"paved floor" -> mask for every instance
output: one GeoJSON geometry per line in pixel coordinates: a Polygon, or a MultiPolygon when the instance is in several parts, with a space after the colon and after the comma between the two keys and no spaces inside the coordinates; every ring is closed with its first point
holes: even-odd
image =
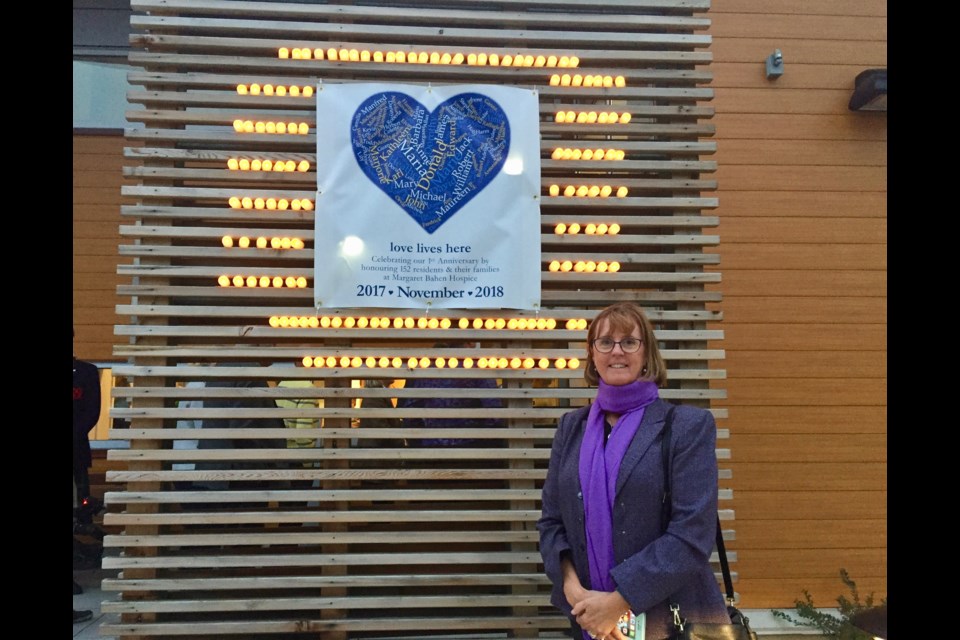
{"type": "Polygon", "coordinates": [[[93,618],[87,621],[73,624],[73,638],[85,640],[108,640],[113,637],[100,635],[99,626],[105,622],[117,622],[119,618],[118,614],[101,614],[101,603],[106,600],[118,599],[116,592],[103,592],[100,587],[102,579],[116,577],[117,572],[100,569],[92,569],[88,570],[74,570],[73,575],[74,579],[83,589],[83,593],[73,596],[74,610],[92,610],[93,618]]]}

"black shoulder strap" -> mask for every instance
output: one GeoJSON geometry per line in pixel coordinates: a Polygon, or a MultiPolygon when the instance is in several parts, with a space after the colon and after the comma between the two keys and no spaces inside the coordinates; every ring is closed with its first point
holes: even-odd
{"type": "MultiPolygon", "coordinates": [[[[665,417],[665,423],[662,433],[661,448],[664,476],[664,491],[661,512],[662,527],[665,532],[669,522],[672,510],[671,475],[671,466],[670,445],[672,417],[675,406],[671,405],[665,417]]],[[[717,514],[716,543],[723,576],[726,595],[729,602],[734,602],[734,591],[723,539],[719,514],[717,514]]]]}

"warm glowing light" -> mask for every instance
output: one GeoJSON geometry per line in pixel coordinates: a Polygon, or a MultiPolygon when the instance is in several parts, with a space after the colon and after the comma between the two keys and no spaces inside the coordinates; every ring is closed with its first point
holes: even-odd
{"type": "Polygon", "coordinates": [[[219,286],[224,287],[229,287],[231,283],[230,276],[222,275],[218,277],[218,282],[219,286]]]}
{"type": "MultiPolygon", "coordinates": [[[[296,288],[296,278],[292,276],[289,276],[284,279],[284,285],[288,288],[296,288]]],[[[338,318],[334,320],[339,320],[338,318]]]]}
{"type": "Polygon", "coordinates": [[[283,278],[280,276],[275,276],[272,280],[272,284],[273,288],[282,288],[284,283],[283,278]]]}
{"type": "Polygon", "coordinates": [[[479,329],[483,328],[484,321],[480,318],[475,318],[472,323],[474,329],[479,329]]]}
{"type": "Polygon", "coordinates": [[[609,264],[608,269],[611,272],[618,272],[620,269],[620,263],[615,261],[609,264]]]}
{"type": "Polygon", "coordinates": [[[523,369],[532,369],[535,364],[534,358],[528,357],[523,359],[522,364],[523,369]]]}
{"type": "Polygon", "coordinates": [[[446,359],[442,357],[437,357],[434,362],[435,366],[438,368],[445,368],[446,366],[446,359]]]}
{"type": "MultiPolygon", "coordinates": [[[[325,363],[326,367],[332,368],[337,366],[337,359],[333,356],[329,356],[325,359],[325,363]]],[[[316,363],[316,358],[315,360],[315,365],[316,363]]]]}
{"type": "Polygon", "coordinates": [[[556,260],[554,260],[549,263],[548,269],[552,272],[555,272],[559,271],[560,267],[560,262],[556,260]]]}
{"type": "Polygon", "coordinates": [[[265,208],[265,202],[264,198],[259,197],[254,200],[253,205],[254,205],[254,209],[261,210],[265,208]]]}
{"type": "Polygon", "coordinates": [[[307,280],[305,276],[298,276],[296,279],[296,287],[299,288],[306,288],[308,284],[307,280]]]}
{"type": "Polygon", "coordinates": [[[596,269],[596,264],[595,262],[591,260],[592,261],[587,261],[584,266],[584,268],[585,272],[590,273],[595,271],[596,269]]]}
{"type": "Polygon", "coordinates": [[[473,369],[473,358],[464,358],[463,361],[463,368],[466,369],[473,369]]]}
{"type": "Polygon", "coordinates": [[[371,368],[376,368],[377,364],[377,362],[376,358],[372,356],[368,356],[365,360],[364,363],[366,367],[371,368]]]}
{"type": "Polygon", "coordinates": [[[557,369],[562,369],[566,368],[567,364],[566,360],[563,358],[559,358],[555,361],[555,365],[557,369]]]}
{"type": "Polygon", "coordinates": [[[584,185],[582,185],[577,188],[575,193],[577,197],[585,197],[588,193],[588,187],[584,185]]]}
{"type": "Polygon", "coordinates": [[[269,276],[261,276],[258,281],[258,286],[262,288],[266,288],[270,287],[271,281],[269,276]]]}
{"type": "Polygon", "coordinates": [[[622,186],[618,188],[616,195],[618,198],[622,198],[627,196],[628,195],[628,191],[627,187],[623,186],[622,186]]]}
{"type": "Polygon", "coordinates": [[[497,359],[496,360],[496,367],[499,368],[504,369],[508,367],[508,359],[505,357],[501,357],[497,359]]]}
{"type": "Polygon", "coordinates": [[[398,368],[402,366],[402,359],[399,357],[394,357],[391,361],[391,363],[394,368],[398,368]]]}
{"type": "Polygon", "coordinates": [[[470,323],[469,319],[465,318],[460,318],[458,322],[458,325],[460,329],[466,329],[468,328],[470,323]]]}
{"type": "Polygon", "coordinates": [[[354,356],[354,357],[350,359],[350,366],[354,368],[359,368],[363,363],[363,362],[362,358],[358,356],[354,356]]]}
{"type": "Polygon", "coordinates": [[[483,368],[487,368],[488,364],[488,361],[486,357],[480,357],[477,361],[477,367],[483,369],[483,368]]]}
{"type": "Polygon", "coordinates": [[[568,272],[573,268],[573,264],[570,260],[566,260],[561,263],[561,271],[564,272],[568,272]]]}
{"type": "Polygon", "coordinates": [[[385,368],[389,366],[390,364],[390,360],[389,358],[385,356],[381,356],[377,362],[378,366],[381,368],[385,368]]]}
{"type": "Polygon", "coordinates": [[[581,226],[577,223],[571,223],[568,228],[568,233],[571,234],[575,235],[579,233],[581,229],[581,226]]]}
{"type": "Polygon", "coordinates": [[[593,223],[588,223],[584,229],[585,234],[590,235],[595,235],[596,233],[596,225],[593,223]]]}
{"type": "Polygon", "coordinates": [[[444,318],[440,320],[440,328],[446,329],[450,328],[451,324],[451,323],[450,319],[446,318],[444,318]]]}
{"type": "Polygon", "coordinates": [[[421,368],[429,368],[430,364],[430,360],[428,357],[424,356],[419,359],[419,364],[421,368]]]}
{"type": "Polygon", "coordinates": [[[522,360],[518,357],[514,357],[509,360],[509,367],[512,369],[519,369],[522,365],[522,360]]]}

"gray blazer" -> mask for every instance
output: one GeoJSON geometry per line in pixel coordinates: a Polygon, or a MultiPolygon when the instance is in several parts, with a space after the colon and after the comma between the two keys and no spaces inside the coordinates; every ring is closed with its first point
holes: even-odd
{"type": "MultiPolygon", "coordinates": [[[[681,615],[690,621],[730,623],[725,601],[708,559],[715,545],[718,489],[715,421],[709,410],[677,405],[673,415],[671,445],[672,467],[672,516],[664,534],[661,522],[661,505],[664,487],[660,443],[668,403],[660,398],[648,406],[639,427],[624,456],[617,481],[613,515],[613,539],[616,565],[611,572],[619,591],[635,612],[646,612],[647,640],[667,638],[674,628],[667,600],[680,604],[681,615]]],[[[537,525],[545,571],[553,584],[551,603],[570,617],[571,608],[562,591],[561,555],[568,552],[583,586],[590,588],[584,521],[584,509],[578,469],[580,447],[590,406],[571,411],[561,417],[553,442],[549,467],[542,493],[542,513],[537,525]]]]}

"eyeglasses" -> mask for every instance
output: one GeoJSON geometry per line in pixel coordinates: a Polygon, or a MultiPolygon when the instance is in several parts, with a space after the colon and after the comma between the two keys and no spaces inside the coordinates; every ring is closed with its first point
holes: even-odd
{"type": "Polygon", "coordinates": [[[614,346],[619,344],[623,353],[634,353],[638,351],[642,343],[642,340],[634,337],[627,337],[620,341],[616,341],[606,337],[594,339],[593,345],[596,350],[601,353],[609,353],[613,351],[614,346]]]}

